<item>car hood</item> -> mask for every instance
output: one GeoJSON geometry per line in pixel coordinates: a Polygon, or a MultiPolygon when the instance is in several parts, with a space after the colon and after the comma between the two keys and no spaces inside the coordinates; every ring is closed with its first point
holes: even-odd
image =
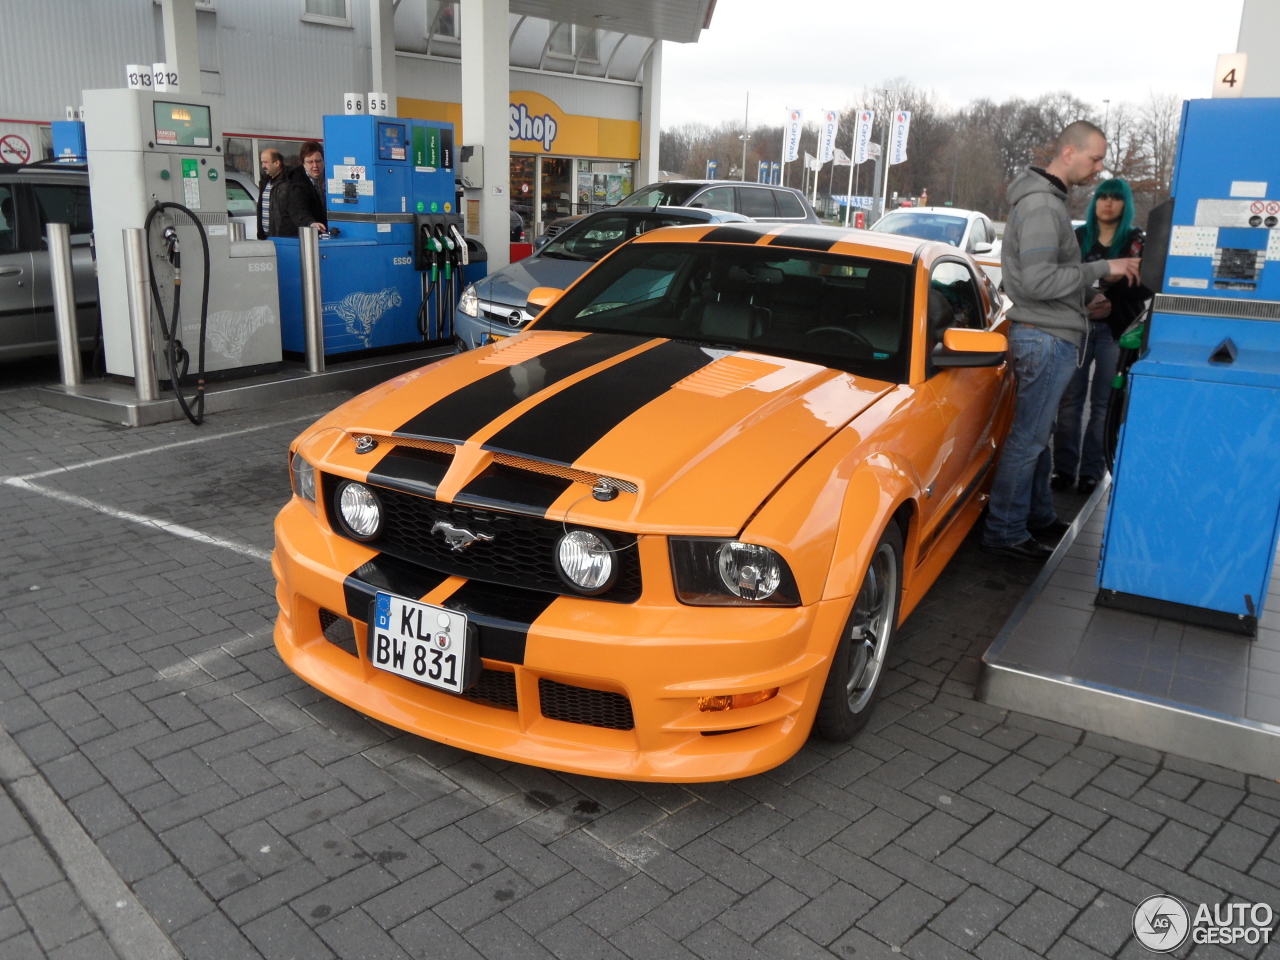
{"type": "Polygon", "coordinates": [[[677,341],[618,335],[541,331],[534,329],[496,345],[466,352],[372,390],[325,420],[343,427],[327,447],[335,472],[376,483],[457,503],[575,521],[621,530],[732,536],[742,529],[757,508],[811,453],[893,386],[816,364],[677,341]],[[610,502],[592,498],[592,486],[599,477],[614,478],[623,492],[610,502]],[[355,455],[354,437],[370,434],[380,443],[373,455],[355,455]]]}
{"type": "Polygon", "coordinates": [[[531,256],[498,270],[476,284],[478,296],[483,300],[516,308],[525,308],[528,294],[536,287],[543,286],[564,289],[573,283],[595,263],[587,261],[577,261],[531,256]]]}

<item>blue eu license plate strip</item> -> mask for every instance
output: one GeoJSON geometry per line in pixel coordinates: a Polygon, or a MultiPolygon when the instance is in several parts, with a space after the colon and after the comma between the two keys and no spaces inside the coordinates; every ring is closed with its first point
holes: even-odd
{"type": "Polygon", "coordinates": [[[379,591],[376,595],[373,621],[368,645],[369,659],[375,667],[446,692],[460,693],[465,689],[467,672],[467,619],[464,614],[379,591]]]}

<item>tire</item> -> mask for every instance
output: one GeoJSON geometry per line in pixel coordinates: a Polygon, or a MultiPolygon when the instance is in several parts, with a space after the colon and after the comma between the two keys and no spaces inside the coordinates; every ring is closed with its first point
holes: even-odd
{"type": "Polygon", "coordinates": [[[821,738],[832,741],[847,741],[866,725],[875,703],[877,690],[896,632],[901,599],[903,540],[897,522],[891,522],[878,543],[835,651],[813,726],[821,738]]]}

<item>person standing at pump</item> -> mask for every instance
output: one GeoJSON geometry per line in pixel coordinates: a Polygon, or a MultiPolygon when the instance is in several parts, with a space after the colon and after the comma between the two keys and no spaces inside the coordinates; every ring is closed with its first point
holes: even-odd
{"type": "Polygon", "coordinates": [[[266,239],[273,236],[279,236],[280,216],[280,187],[285,181],[287,170],[283,157],[279,151],[273,148],[267,148],[262,151],[260,158],[263,173],[263,177],[259,185],[259,194],[257,210],[258,239],[266,239]]]}
{"type": "Polygon", "coordinates": [[[1080,363],[1089,329],[1084,291],[1105,276],[1123,282],[1138,282],[1139,259],[1129,257],[1083,264],[1067,205],[1069,187],[1087,182],[1102,170],[1106,138],[1097,126],[1084,120],[1069,124],[1057,137],[1053,159],[1044,169],[1030,166],[1013,179],[1006,194],[1011,207],[1003,239],[1002,256],[1003,285],[1012,303],[1009,348],[1018,386],[1013,420],[995,475],[982,544],[990,552],[1021,559],[1044,562],[1068,526],[1056,517],[1050,485],[1051,456],[1048,445],[1060,399],[1080,363]]]}
{"type": "Polygon", "coordinates": [[[296,237],[301,228],[313,225],[319,226],[322,233],[327,232],[327,217],[325,205],[324,155],[322,146],[317,141],[304,141],[300,148],[301,165],[289,171],[281,195],[281,213],[278,236],[296,237]]]}
{"type": "MultiPolygon", "coordinates": [[[[1053,490],[1065,490],[1074,485],[1079,494],[1091,495],[1107,469],[1103,440],[1119,353],[1119,337],[1142,312],[1151,292],[1139,284],[1112,282],[1105,278],[1095,283],[1089,304],[1090,333],[1082,365],[1076,370],[1059,405],[1054,436],[1054,473],[1050,485],[1053,490]],[[1086,427],[1084,413],[1086,393],[1091,397],[1086,427]],[[1088,372],[1093,365],[1092,388],[1088,372]]],[[[1143,255],[1144,233],[1133,225],[1133,197],[1128,183],[1121,179],[1104,180],[1095,193],[1084,224],[1075,231],[1085,263],[1143,255]]]]}

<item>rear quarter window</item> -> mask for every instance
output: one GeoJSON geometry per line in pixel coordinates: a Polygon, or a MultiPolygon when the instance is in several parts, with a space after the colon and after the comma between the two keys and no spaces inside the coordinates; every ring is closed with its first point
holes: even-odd
{"type": "Polygon", "coordinates": [[[774,191],[747,187],[739,187],[738,191],[739,197],[739,213],[752,218],[774,218],[778,216],[774,200],[774,191]]]}
{"type": "Polygon", "coordinates": [[[70,224],[70,234],[87,234],[93,231],[89,189],[87,185],[67,184],[36,184],[31,185],[40,213],[40,233],[44,234],[44,225],[52,222],[70,224]]]}
{"type": "Polygon", "coordinates": [[[793,218],[802,219],[807,218],[807,213],[802,203],[796,195],[788,191],[772,191],[777,202],[778,210],[778,216],[785,218],[793,218]]]}

